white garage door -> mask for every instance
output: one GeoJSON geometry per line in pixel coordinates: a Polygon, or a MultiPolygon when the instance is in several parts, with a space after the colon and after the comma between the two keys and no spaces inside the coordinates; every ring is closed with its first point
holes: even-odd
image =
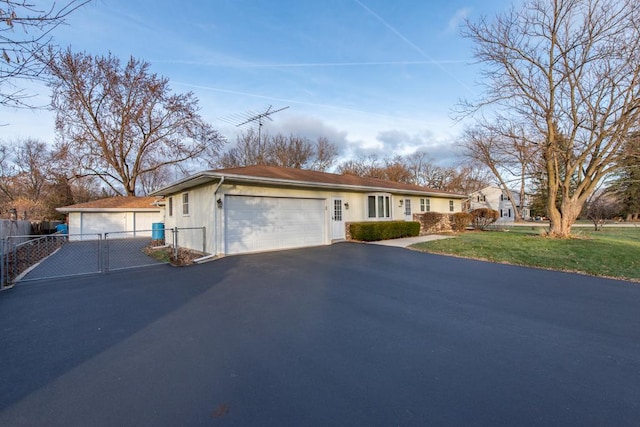
{"type": "Polygon", "coordinates": [[[325,201],[320,199],[285,198],[267,197],[234,196],[225,196],[225,220],[226,254],[232,254],[320,245],[325,242],[325,201]]]}
{"type": "Polygon", "coordinates": [[[81,222],[80,229],[81,234],[101,234],[108,232],[122,231],[126,230],[126,213],[122,212],[83,212],[81,215],[81,222]]]}

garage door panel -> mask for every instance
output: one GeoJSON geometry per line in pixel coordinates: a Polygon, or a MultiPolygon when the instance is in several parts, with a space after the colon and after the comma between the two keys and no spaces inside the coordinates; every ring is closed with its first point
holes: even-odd
{"type": "Polygon", "coordinates": [[[225,221],[226,253],[230,254],[291,248],[323,244],[325,231],[325,199],[311,199],[235,196],[227,196],[225,203],[225,221]]]}
{"type": "Polygon", "coordinates": [[[122,213],[101,213],[94,212],[90,213],[82,213],[82,222],[81,229],[83,234],[101,234],[106,232],[123,231],[126,226],[126,215],[122,213]]]}

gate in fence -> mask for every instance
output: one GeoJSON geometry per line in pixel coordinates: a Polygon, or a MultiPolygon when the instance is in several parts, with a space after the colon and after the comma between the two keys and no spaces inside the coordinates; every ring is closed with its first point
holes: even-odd
{"type": "Polygon", "coordinates": [[[0,240],[0,288],[10,285],[18,280],[23,281],[88,274],[105,273],[116,270],[154,265],[167,262],[153,253],[163,248],[177,255],[178,248],[186,245],[191,249],[204,252],[206,244],[206,227],[182,228],[167,229],[166,233],[172,233],[165,241],[165,230],[162,230],[162,238],[158,238],[158,230],[139,230],[128,232],[112,232],[101,234],[55,234],[43,236],[11,236],[0,240]]]}

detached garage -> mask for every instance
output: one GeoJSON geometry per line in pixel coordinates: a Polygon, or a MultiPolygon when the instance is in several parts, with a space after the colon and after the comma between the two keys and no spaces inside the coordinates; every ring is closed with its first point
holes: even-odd
{"type": "Polygon", "coordinates": [[[104,236],[105,233],[130,232],[138,236],[151,236],[152,224],[164,221],[164,207],[159,204],[159,200],[154,197],[111,197],[74,205],[58,208],[58,211],[67,214],[68,231],[71,239],[80,240],[95,239],[99,235],[104,236]]]}
{"type": "Polygon", "coordinates": [[[373,221],[412,221],[414,214],[429,212],[453,213],[461,211],[465,195],[441,191],[418,186],[370,178],[279,167],[258,165],[252,166],[204,171],[180,180],[153,192],[153,196],[163,196],[165,205],[165,227],[183,229],[180,245],[189,249],[202,250],[202,235],[190,241],[188,229],[206,227],[205,245],[207,253],[218,256],[324,245],[346,239],[348,222],[373,221]]]}

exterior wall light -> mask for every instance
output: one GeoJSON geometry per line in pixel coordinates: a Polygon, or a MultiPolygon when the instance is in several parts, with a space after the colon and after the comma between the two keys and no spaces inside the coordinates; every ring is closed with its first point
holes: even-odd
{"type": "Polygon", "coordinates": [[[344,204],[345,209],[348,210],[349,208],[349,204],[350,203],[346,202],[344,204]]]}
{"type": "Polygon", "coordinates": [[[217,207],[221,209],[223,207],[223,203],[222,199],[218,198],[216,202],[217,206],[217,207]]]}
{"type": "Polygon", "coordinates": [[[399,207],[402,207],[403,205],[403,201],[401,198],[399,201],[399,207]]]}

